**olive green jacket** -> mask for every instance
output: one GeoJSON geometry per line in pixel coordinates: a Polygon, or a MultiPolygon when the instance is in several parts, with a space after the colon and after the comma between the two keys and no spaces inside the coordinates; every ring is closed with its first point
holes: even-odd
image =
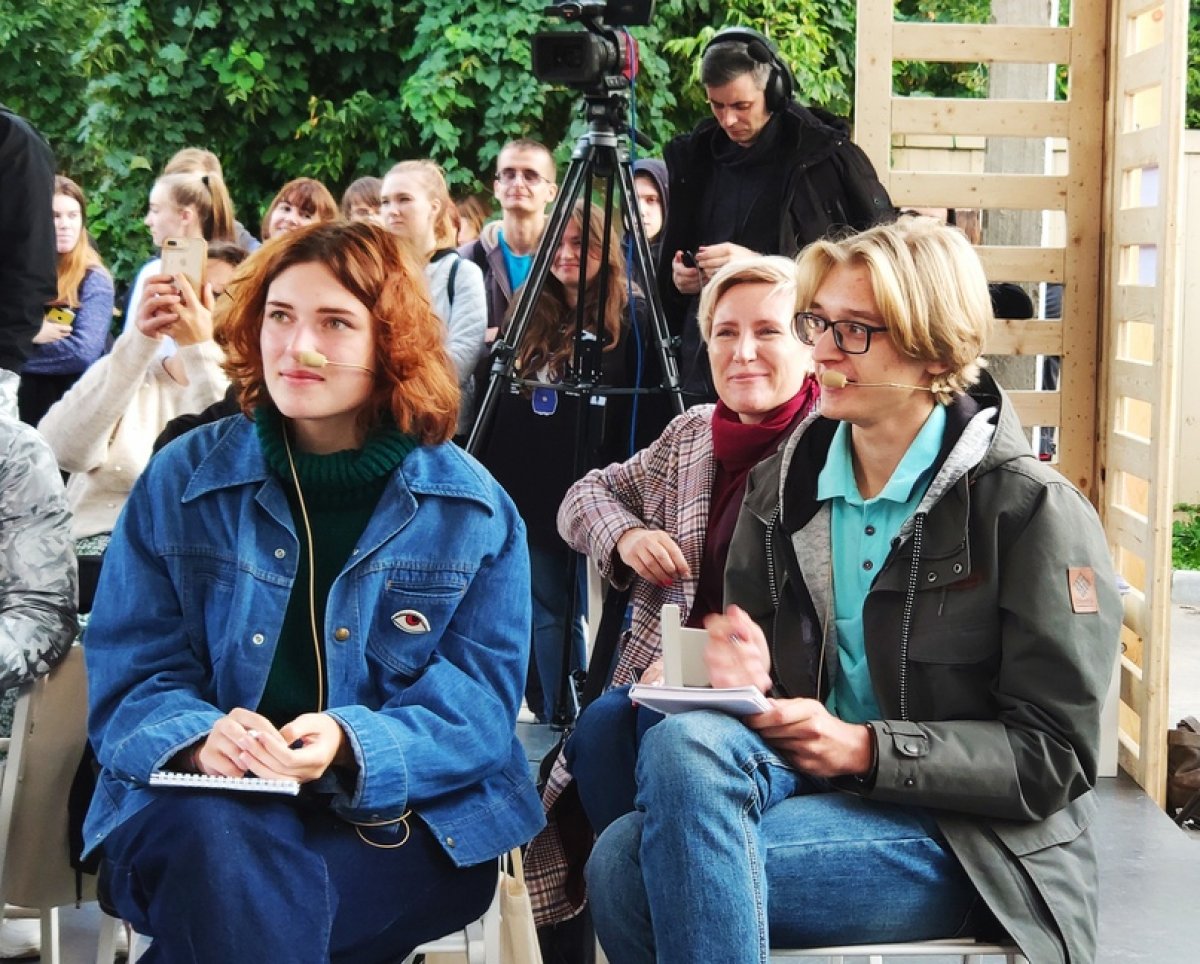
{"type": "MultiPolygon", "coordinates": [[[[876,698],[885,719],[872,722],[879,747],[873,784],[844,783],[867,798],[928,808],[989,908],[1032,962],[1091,962],[1096,942],[1097,874],[1092,830],[1101,708],[1116,658],[1122,610],[1104,534],[1091,505],[1064,477],[1032,456],[1010,402],[986,373],[980,386],[950,406],[938,470],[917,511],[902,529],[864,602],[865,646],[876,698]]],[[[728,555],[725,601],[743,606],[767,633],[779,696],[826,696],[838,669],[831,578],[829,506],[815,500],[816,482],[837,423],[815,415],[803,423],[779,454],[755,468],[728,555]]]]}

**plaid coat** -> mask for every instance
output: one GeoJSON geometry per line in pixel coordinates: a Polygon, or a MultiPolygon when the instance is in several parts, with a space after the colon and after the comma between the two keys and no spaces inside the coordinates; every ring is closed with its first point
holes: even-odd
{"type": "MultiPolygon", "coordinates": [[[[711,423],[715,406],[704,404],[675,417],[658,439],[626,462],[591,471],[568,490],[557,517],[558,531],[574,549],[587,555],[597,566],[602,576],[620,589],[632,585],[632,623],[622,643],[611,685],[623,686],[660,655],[660,614],[663,603],[678,604],[685,621],[695,596],[707,529],[715,471],[711,423]],[[691,571],[689,577],[664,588],[640,579],[618,557],[615,544],[624,533],[638,526],[666,531],[680,547],[691,571]]],[[[548,825],[531,843],[525,859],[526,878],[538,926],[569,919],[583,909],[569,901],[565,888],[568,864],[553,807],[572,780],[560,749],[542,794],[548,825]]]]}

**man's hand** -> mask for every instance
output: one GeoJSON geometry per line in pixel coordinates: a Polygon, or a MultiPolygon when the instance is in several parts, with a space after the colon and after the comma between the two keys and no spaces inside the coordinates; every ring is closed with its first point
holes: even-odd
{"type": "Polygon", "coordinates": [[[642,578],[661,587],[667,587],[678,578],[686,578],[691,571],[678,544],[664,531],[638,527],[627,531],[617,541],[616,550],[621,560],[642,578]]]}
{"type": "Polygon", "coordinates": [[[771,659],[764,635],[755,622],[739,607],[730,605],[724,614],[711,614],[704,619],[704,626],[710,636],[704,654],[712,687],[728,687],[753,686],[765,694],[771,690],[773,683],[770,674],[771,659]]]}
{"type": "Polygon", "coordinates": [[[696,253],[696,262],[699,269],[705,279],[709,278],[723,266],[731,261],[755,257],[757,253],[745,247],[729,242],[706,246],[701,246],[696,253]]]}
{"type": "Polygon", "coordinates": [[[818,777],[832,777],[846,775],[867,775],[872,763],[872,735],[867,725],[847,723],[830,714],[820,701],[812,699],[771,700],[771,710],[744,718],[745,724],[756,731],[796,770],[818,777]]]}
{"type": "Polygon", "coordinates": [[[683,263],[683,251],[676,251],[672,261],[672,279],[675,286],[683,295],[694,295],[699,293],[703,286],[704,280],[698,267],[688,267],[683,263]]]}

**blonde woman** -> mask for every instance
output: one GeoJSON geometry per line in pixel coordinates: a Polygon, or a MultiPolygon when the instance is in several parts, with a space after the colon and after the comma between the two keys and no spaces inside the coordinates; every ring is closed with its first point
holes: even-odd
{"type": "Polygon", "coordinates": [[[447,327],[446,345],[457,373],[462,399],[457,434],[461,435],[470,429],[474,413],[474,369],[482,354],[487,321],[483,276],[478,266],[460,257],[456,250],[458,215],[440,167],[428,159],[396,163],[383,180],[380,211],[384,226],[401,240],[425,270],[434,309],[447,327]]]}
{"type": "Polygon", "coordinates": [[[86,200],[80,187],[68,177],[56,176],[53,202],[58,290],[54,302],[49,306],[40,332],[34,338],[34,348],[22,371],[18,399],[21,420],[35,426],[43,415],[103,352],[112,317],[114,291],[111,277],[91,244],[86,227],[86,200]]]}

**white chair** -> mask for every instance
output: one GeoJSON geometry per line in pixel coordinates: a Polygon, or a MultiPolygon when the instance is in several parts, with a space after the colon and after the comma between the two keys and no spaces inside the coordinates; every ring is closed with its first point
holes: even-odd
{"type": "Polygon", "coordinates": [[[427,964],[440,964],[441,960],[435,955],[449,955],[449,960],[471,964],[500,964],[500,923],[499,890],[500,874],[498,873],[496,890],[490,905],[481,918],[470,923],[464,928],[436,940],[426,942],[415,948],[403,964],[411,964],[417,954],[424,954],[427,964]]]}
{"type": "Polygon", "coordinates": [[[47,964],[60,964],[62,959],[59,938],[58,907],[95,899],[95,877],[83,876],[81,897],[77,898],[76,875],[68,860],[67,798],[86,740],[87,690],[82,648],[76,644],[49,674],[21,687],[14,712],[13,734],[8,744],[8,756],[0,782],[0,846],[4,846],[0,875],[0,916],[9,902],[22,910],[13,915],[40,917],[42,938],[41,960],[47,964]]]}
{"type": "Polygon", "coordinates": [[[870,964],[884,964],[885,959],[901,957],[945,957],[956,958],[965,964],[981,964],[984,956],[1002,956],[1008,964],[1029,964],[1014,944],[994,944],[965,939],[941,940],[891,944],[857,945],[792,950],[772,948],[770,956],[771,962],[803,958],[828,958],[831,964],[843,964],[845,957],[860,958],[865,956],[870,964]]]}

